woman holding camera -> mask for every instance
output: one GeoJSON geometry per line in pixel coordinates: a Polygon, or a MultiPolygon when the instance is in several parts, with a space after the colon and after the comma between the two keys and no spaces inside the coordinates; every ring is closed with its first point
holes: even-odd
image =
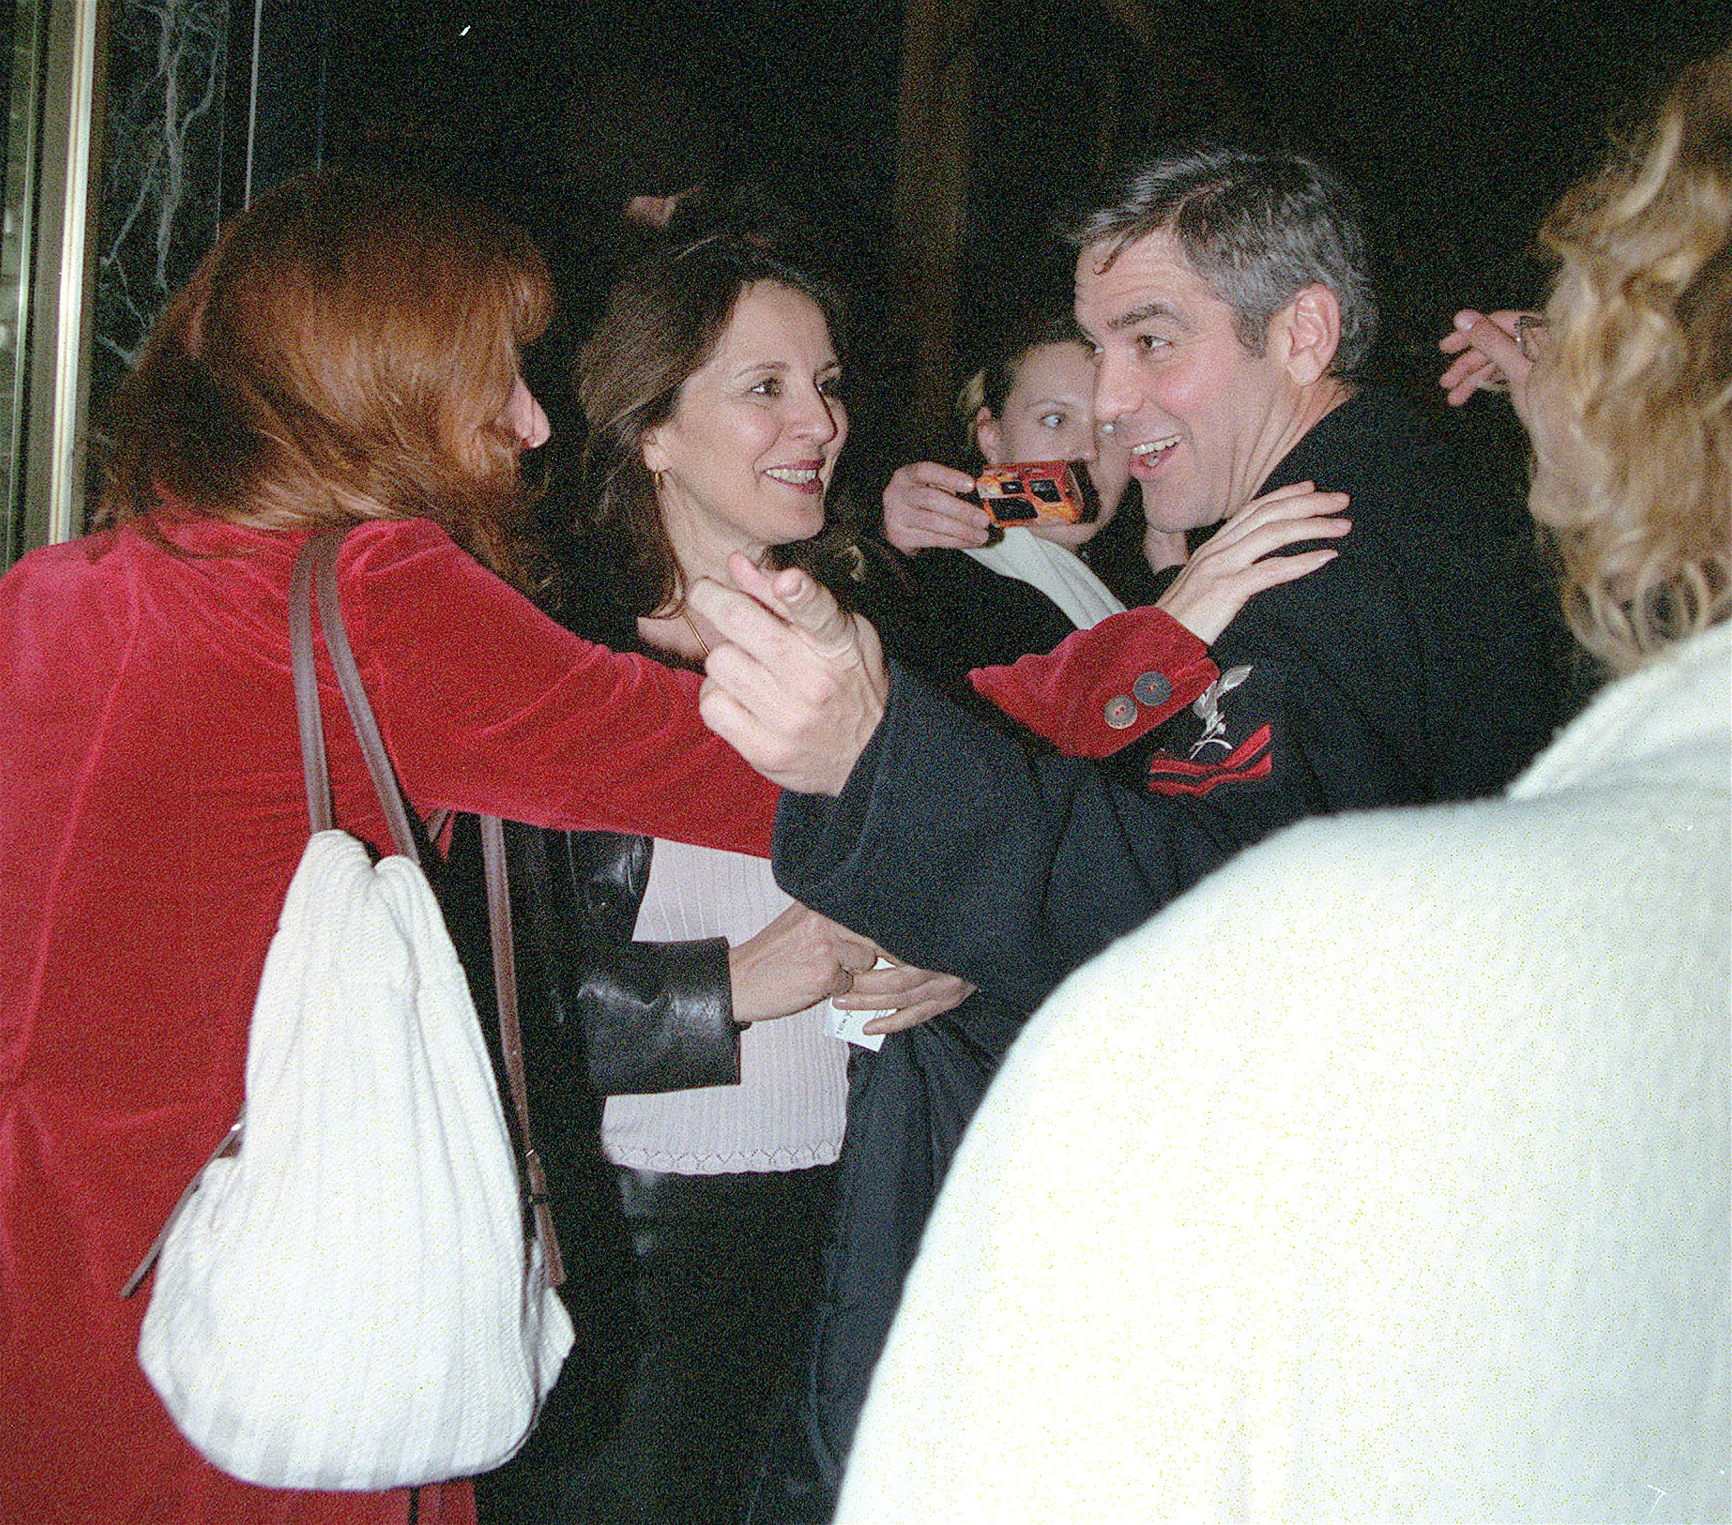
{"type": "MultiPolygon", "coordinates": [[[[957,584],[979,590],[984,579],[961,555],[1005,579],[1014,579],[1040,591],[1078,629],[1132,606],[1159,604],[1206,641],[1212,638],[1180,593],[1165,597],[1188,554],[1184,536],[1152,529],[1143,521],[1140,488],[1132,492],[1127,452],[1094,420],[1094,363],[1068,311],[1038,308],[1000,334],[960,391],[956,412],[966,452],[988,465],[1064,459],[1087,472],[1098,507],[1094,517],[1075,524],[1047,523],[998,530],[975,498],[976,482],[968,471],[930,461],[913,462],[896,470],[883,493],[883,530],[890,543],[912,559],[912,577],[929,599],[945,600],[957,584]]],[[[1243,532],[1292,514],[1326,514],[1345,497],[1317,498],[1296,486],[1252,502],[1237,517],[1243,532]]],[[[1270,580],[1236,593],[1230,613],[1270,580]]],[[[1302,573],[1275,561],[1262,570],[1302,573]]],[[[1325,520],[1319,533],[1337,533],[1343,526],[1325,520]]],[[[1274,550],[1299,538],[1294,534],[1269,545],[1274,550]]]]}
{"type": "Polygon", "coordinates": [[[975,483],[969,472],[935,462],[916,462],[899,468],[883,491],[884,535],[898,549],[915,558],[914,573],[921,582],[966,575],[956,558],[960,552],[1000,575],[1028,582],[1056,604],[1077,629],[1133,604],[1154,601],[1148,581],[1155,570],[1184,560],[1183,538],[1143,536],[1138,495],[1129,492],[1128,453],[1096,427],[1093,410],[1094,369],[1068,311],[1039,310],[1005,330],[961,389],[956,412],[966,452],[988,465],[1022,461],[1068,460],[1087,470],[1097,505],[1095,517],[1074,525],[1034,524],[1025,530],[994,531],[987,513],[972,499],[975,483]]]}

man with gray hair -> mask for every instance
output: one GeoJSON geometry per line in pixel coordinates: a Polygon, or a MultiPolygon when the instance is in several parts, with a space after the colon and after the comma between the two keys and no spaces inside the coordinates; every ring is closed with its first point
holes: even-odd
{"type": "Polygon", "coordinates": [[[944,701],[899,666],[887,678],[804,589],[796,629],[767,583],[743,574],[765,609],[711,587],[701,596],[731,611],[735,644],[710,663],[705,716],[752,761],[787,788],[774,848],[777,877],[793,895],[921,966],[948,969],[1031,1008],[1067,973],[1251,842],[1298,818],[1356,807],[1471,798],[1498,792],[1549,737],[1561,710],[1554,622],[1535,567],[1482,529],[1499,518],[1484,474],[1468,471],[1396,394],[1357,381],[1375,333],[1376,313],[1353,192],[1323,167],[1297,154],[1205,148],[1145,162],[1076,227],[1076,317],[1098,360],[1096,414],[1127,445],[1152,526],[1186,532],[1194,550],[1256,496],[1301,481],[1348,493],[1351,528],[1328,566],[1254,597],[1208,649],[1220,676],[1195,703],[1163,719],[1161,683],[1134,631],[1160,632],[1159,611],[1131,611],[1066,641],[1040,676],[1038,703],[1026,683],[979,686],[1076,757],[1040,756],[944,701]],[[1146,777],[1132,781],[1094,762],[1155,726],[1146,777]]]}
{"type": "MultiPolygon", "coordinates": [[[[773,844],[776,877],[791,894],[916,965],[954,972],[1030,1011],[1072,970],[1259,838],[1296,819],[1353,807],[1462,799],[1497,793],[1550,737],[1561,688],[1548,655],[1549,608],[1534,569],[1484,536],[1486,483],[1449,455],[1399,399],[1357,380],[1376,327],[1352,193],[1320,167],[1298,156],[1206,150],[1146,163],[1077,228],[1076,318],[1098,358],[1096,414],[1127,445],[1152,527],[1187,533],[1194,555],[1204,539],[1244,537],[1252,499],[1300,482],[1349,493],[1352,527],[1325,566],[1256,594],[1201,653],[1215,677],[1195,702],[1174,712],[1173,622],[1159,609],[1131,610],[1069,637],[1054,655],[975,675],[977,688],[1075,756],[1040,753],[942,698],[907,669],[881,663],[876,638],[798,571],[768,575],[737,557],[730,568],[741,592],[699,583],[691,605],[729,637],[708,659],[704,717],[757,767],[786,787],[773,844]],[[1154,749],[1138,777],[1098,760],[1144,732],[1154,749]]],[[[768,1469],[809,1505],[773,1519],[822,1519],[907,1267],[958,1133],[1020,1023],[992,1031],[947,1015],[898,1035],[852,1069],[840,1223],[831,1251],[798,1445],[812,1460],[768,1469]]],[[[1140,1010],[1127,990],[1126,1023],[1171,1021],[1172,1011],[1140,1010]]],[[[1218,956],[1232,967],[1241,940],[1222,922],[1218,956]]]]}
{"type": "Polygon", "coordinates": [[[1117,200],[1081,218],[1074,231],[1077,318],[1098,359],[1097,415],[1132,452],[1133,472],[1144,485],[1146,512],[1159,528],[1191,532],[1222,521],[1254,497],[1321,418],[1349,401],[1375,338],[1377,315],[1352,191],[1319,166],[1295,155],[1261,156],[1226,149],[1204,149],[1154,163],[1127,176],[1117,200]]]}

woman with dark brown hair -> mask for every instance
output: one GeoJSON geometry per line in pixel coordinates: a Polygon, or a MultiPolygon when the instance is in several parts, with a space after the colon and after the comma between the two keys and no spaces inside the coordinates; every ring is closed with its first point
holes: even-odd
{"type": "MultiPolygon", "coordinates": [[[[650,1078],[621,1082],[606,1104],[602,1135],[633,1231],[641,1348],[621,1419],[567,1496],[566,1518],[590,1521],[734,1521],[773,1417],[801,1384],[822,1250],[831,1221],[848,1094],[849,1046],[835,1029],[848,1012],[881,1013],[873,1028],[893,1031],[956,1005],[969,990],[960,980],[877,963],[876,946],[789,900],[760,859],[662,840],[589,834],[565,852],[580,907],[609,903],[616,947],[599,949],[581,979],[589,1022],[649,1031],[648,1011],[676,1011],[677,1053],[650,1078]],[[652,944],[661,982],[647,997],[636,959],[652,944]]],[[[579,396],[591,425],[585,564],[573,570],[588,587],[587,633],[696,669],[720,636],[686,605],[695,580],[720,575],[734,550],[765,564],[802,564],[852,602],[871,594],[863,550],[826,512],[827,493],[849,424],[841,398],[840,300],[828,285],[760,235],[725,225],[676,235],[625,272],[579,362],[579,396]]]]}
{"type": "MultiPolygon", "coordinates": [[[[218,1473],[179,1436],[133,1356],[146,1301],[117,1295],[172,1206],[240,1109],[249,1017],[263,960],[308,830],[288,658],[287,585],[298,550],[313,531],[349,526],[336,567],[343,615],[400,781],[416,812],[483,811],[547,825],[645,830],[741,852],[765,852],[775,797],[695,715],[696,676],[597,648],[560,629],[501,579],[535,580],[517,536],[526,506],[517,457],[547,437],[546,419],[519,377],[518,352],[546,323],[551,291],[538,254],[490,212],[415,189],[325,172],[279,186],[230,227],[162,321],[120,398],[100,532],[26,556],[0,584],[0,920],[9,930],[0,973],[0,1518],[10,1521],[470,1521],[467,1481],[380,1494],[310,1494],[259,1489],[218,1473]]],[[[377,844],[390,839],[322,651],[321,690],[338,822],[377,844]]]]}

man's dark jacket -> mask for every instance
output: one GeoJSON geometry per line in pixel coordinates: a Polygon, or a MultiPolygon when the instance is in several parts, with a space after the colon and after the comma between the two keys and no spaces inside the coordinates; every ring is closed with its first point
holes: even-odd
{"type": "MultiPolygon", "coordinates": [[[[1134,770],[1036,753],[944,699],[907,664],[894,664],[887,716],[838,800],[784,795],[774,849],[777,876],[791,894],[922,966],[955,971],[1005,999],[998,1012],[1031,1010],[1063,976],[1249,843],[1297,817],[1347,808],[1471,797],[1498,791],[1546,741],[1560,716],[1559,627],[1532,559],[1477,528],[1501,520],[1494,488],[1465,469],[1396,397],[1367,391],[1332,411],[1280,464],[1265,489],[1305,480],[1351,494],[1352,531],[1327,569],[1254,598],[1211,649],[1222,674],[1219,690],[1146,737],[1134,770]]],[[[818,1316],[810,1390],[763,1478],[748,1525],[790,1525],[829,1518],[862,1399],[926,1218],[969,1116],[1021,1022],[985,1024],[965,1009],[899,1035],[852,1061],[841,1205],[818,1316]]],[[[1088,675],[1103,701],[1135,691],[1136,668],[1088,675]]],[[[1223,957],[1231,957],[1232,928],[1222,928],[1223,957]]]]}
{"type": "Polygon", "coordinates": [[[1330,411],[1278,466],[1264,490],[1305,480],[1350,494],[1351,531],[1323,570],[1254,597],[1211,648],[1223,678],[1212,693],[1159,728],[1146,778],[1028,749],[947,703],[905,666],[893,666],[888,712],[838,798],[786,795],[778,817],[773,858],[778,879],[795,898],[868,935],[910,962],[953,972],[1030,1009],[1069,972],[1251,842],[1301,817],[1351,808],[1469,798],[1498,792],[1544,744],[1561,717],[1560,643],[1549,597],[1531,557],[1476,528],[1499,517],[1483,501],[1491,489],[1437,441],[1401,399],[1373,389],[1330,411]]]}

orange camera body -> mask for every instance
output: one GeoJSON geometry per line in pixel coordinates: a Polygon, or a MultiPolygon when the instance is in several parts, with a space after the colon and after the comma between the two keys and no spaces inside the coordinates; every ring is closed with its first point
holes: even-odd
{"type": "Polygon", "coordinates": [[[1071,524],[1093,519],[1098,508],[1088,472],[1065,460],[1007,463],[986,467],[976,479],[976,496],[995,524],[1004,527],[1026,527],[1037,523],[1071,524]]]}

